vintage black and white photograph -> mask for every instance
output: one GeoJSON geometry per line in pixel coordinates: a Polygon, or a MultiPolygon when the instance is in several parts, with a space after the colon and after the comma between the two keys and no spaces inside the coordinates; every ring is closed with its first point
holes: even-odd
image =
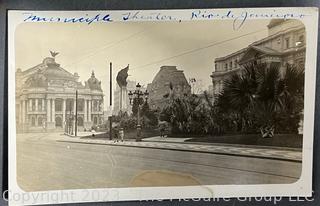
{"type": "MultiPolygon", "coordinates": [[[[293,184],[299,180],[302,172],[304,131],[306,48],[314,46],[307,44],[306,26],[299,19],[271,18],[259,19],[249,19],[235,27],[235,20],[195,21],[152,21],[99,23],[85,24],[78,23],[68,24],[57,22],[23,22],[15,28],[13,39],[15,90],[15,108],[16,140],[16,184],[25,192],[84,189],[189,186],[212,185],[262,185],[293,184]]],[[[137,17],[139,13],[126,14],[137,17]]]]}

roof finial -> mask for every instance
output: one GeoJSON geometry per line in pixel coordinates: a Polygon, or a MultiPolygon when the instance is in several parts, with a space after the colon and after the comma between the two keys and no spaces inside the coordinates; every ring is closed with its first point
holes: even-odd
{"type": "Polygon", "coordinates": [[[92,69],[92,73],[91,77],[95,77],[94,69],[93,71],[92,69]]]}

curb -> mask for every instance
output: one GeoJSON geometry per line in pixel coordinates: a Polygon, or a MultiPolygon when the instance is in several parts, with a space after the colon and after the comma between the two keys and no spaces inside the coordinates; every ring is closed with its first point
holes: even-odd
{"type": "Polygon", "coordinates": [[[256,149],[266,149],[283,150],[287,150],[291,151],[302,152],[302,149],[300,148],[282,147],[271,146],[255,145],[234,144],[222,143],[215,143],[197,142],[182,142],[164,141],[160,141],[154,140],[156,141],[144,140],[142,138],[142,142],[149,142],[166,143],[171,143],[188,144],[193,144],[204,145],[221,146],[239,147],[240,148],[242,147],[256,149]]]}
{"type": "Polygon", "coordinates": [[[116,146],[125,147],[144,148],[154,149],[163,150],[179,151],[188,152],[205,153],[209,154],[224,155],[233,156],[244,157],[253,158],[266,159],[283,161],[287,161],[291,162],[302,163],[302,160],[291,159],[287,158],[275,157],[270,157],[255,155],[236,154],[223,152],[203,151],[198,151],[187,149],[166,148],[147,146],[127,145],[123,145],[106,143],[86,142],[75,141],[65,140],[55,140],[58,142],[63,142],[80,144],[84,144],[103,145],[116,146]]]}

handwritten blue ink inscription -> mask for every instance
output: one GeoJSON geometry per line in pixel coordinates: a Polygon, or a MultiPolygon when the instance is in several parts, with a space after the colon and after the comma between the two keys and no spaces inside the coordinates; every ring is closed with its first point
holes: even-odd
{"type": "MultiPolygon", "coordinates": [[[[274,10],[257,11],[235,10],[229,9],[231,10],[220,11],[222,10],[201,10],[187,11],[187,17],[190,13],[190,17],[184,18],[184,20],[233,20],[233,29],[236,30],[240,29],[248,19],[264,19],[268,18],[287,19],[291,18],[296,19],[301,19],[308,15],[301,13],[284,13],[280,11],[274,10]]],[[[104,14],[100,13],[92,15],[86,14],[82,16],[73,17],[49,16],[42,16],[37,14],[31,13],[23,13],[24,17],[24,22],[52,22],[75,23],[84,23],[89,25],[93,23],[102,22],[113,22],[114,19],[112,18],[110,13],[108,14],[104,14]]],[[[114,20],[117,21],[177,21],[181,22],[180,16],[175,16],[171,13],[170,15],[164,11],[148,12],[150,11],[129,11],[124,13],[114,20]]]]}
{"type": "Polygon", "coordinates": [[[176,20],[176,18],[170,15],[163,14],[160,12],[147,13],[143,13],[139,11],[134,11],[136,12],[128,12],[123,14],[122,16],[122,20],[126,21],[131,20],[157,20],[161,21],[170,20],[176,20]]]}
{"type": "Polygon", "coordinates": [[[63,18],[58,16],[56,17],[42,17],[38,15],[34,15],[33,13],[23,13],[28,16],[24,19],[24,22],[55,22],[74,23],[86,23],[89,25],[95,22],[112,22],[112,20],[110,14],[104,14],[106,15],[98,14],[97,15],[90,17],[87,13],[85,16],[79,17],[63,18]]]}
{"type": "Polygon", "coordinates": [[[236,30],[240,29],[248,19],[257,19],[268,18],[287,19],[292,18],[297,19],[301,19],[305,17],[307,15],[300,13],[282,13],[275,10],[263,12],[257,13],[245,11],[238,13],[237,14],[231,10],[228,10],[224,13],[218,13],[214,11],[210,10],[199,10],[195,11],[192,11],[191,14],[190,19],[193,20],[211,20],[218,19],[222,20],[231,19],[233,20],[233,29],[236,30]]]}

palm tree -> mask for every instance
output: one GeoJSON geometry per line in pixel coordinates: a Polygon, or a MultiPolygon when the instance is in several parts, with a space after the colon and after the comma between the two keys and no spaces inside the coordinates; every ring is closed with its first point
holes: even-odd
{"type": "MultiPolygon", "coordinates": [[[[296,120],[303,108],[303,96],[304,74],[303,70],[297,70],[293,65],[288,65],[284,72],[284,75],[281,74],[279,66],[275,65],[268,66],[267,64],[252,64],[244,66],[242,74],[235,74],[224,82],[224,88],[218,99],[218,106],[234,118],[238,125],[238,130],[244,132],[252,129],[259,129],[263,137],[268,137],[272,136],[280,120],[286,119],[287,123],[286,127],[292,122],[296,120]]],[[[281,127],[277,129],[281,131],[281,127]]]]}
{"type": "Polygon", "coordinates": [[[256,74],[256,68],[264,67],[264,65],[259,65],[255,68],[253,64],[251,65],[246,65],[243,70],[241,74],[234,74],[229,78],[224,81],[223,86],[223,91],[217,96],[218,100],[217,104],[219,108],[220,108],[229,115],[233,117],[237,125],[237,130],[244,132],[247,130],[249,122],[248,123],[250,113],[254,105],[255,100],[257,91],[258,84],[256,74]]]}

